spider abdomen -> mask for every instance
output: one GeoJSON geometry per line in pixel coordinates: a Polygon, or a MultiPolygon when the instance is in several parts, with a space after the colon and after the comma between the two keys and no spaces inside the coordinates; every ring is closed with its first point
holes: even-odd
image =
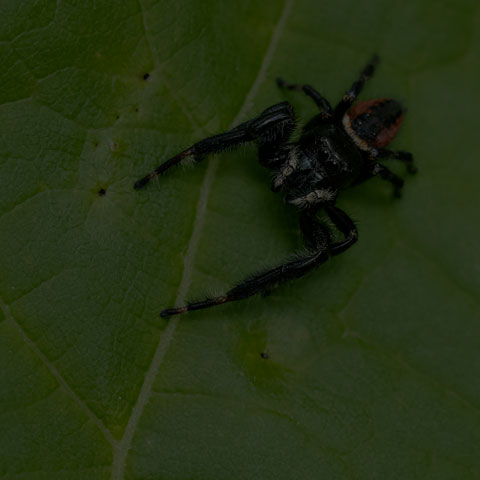
{"type": "Polygon", "coordinates": [[[403,120],[405,111],[401,105],[396,100],[385,98],[381,98],[358,102],[351,107],[344,116],[342,122],[345,130],[360,149],[368,151],[372,148],[383,148],[389,144],[396,135],[403,120]]]}

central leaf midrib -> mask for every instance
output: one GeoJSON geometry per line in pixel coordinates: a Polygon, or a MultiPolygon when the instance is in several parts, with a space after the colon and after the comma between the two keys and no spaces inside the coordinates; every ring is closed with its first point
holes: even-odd
{"type": "MultiPolygon", "coordinates": [[[[112,479],[120,479],[124,477],[124,473],[127,455],[137,426],[146,404],[150,396],[152,387],[164,357],[169,347],[179,320],[179,316],[170,321],[165,331],[161,336],[150,366],[147,371],[142,387],[132,411],[123,436],[115,449],[112,471],[112,479]]],[[[176,304],[183,303],[190,284],[196,252],[203,226],[208,198],[218,165],[218,160],[215,156],[210,161],[201,187],[193,229],[184,262],[184,268],[176,299],[176,304]]],[[[279,39],[285,27],[286,22],[295,0],[286,0],[278,21],[274,27],[272,36],[254,81],[238,113],[233,120],[229,128],[231,128],[241,120],[247,112],[252,101],[257,94],[260,87],[265,79],[267,70],[275,53],[279,39]]]]}

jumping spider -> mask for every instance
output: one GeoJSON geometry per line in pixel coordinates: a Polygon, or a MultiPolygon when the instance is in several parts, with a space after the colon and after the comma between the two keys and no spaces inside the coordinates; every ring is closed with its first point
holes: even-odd
{"type": "Polygon", "coordinates": [[[349,216],[335,205],[338,193],[343,189],[377,176],[393,184],[394,196],[400,196],[403,180],[381,163],[379,159],[393,158],[405,162],[409,174],[416,171],[411,153],[385,149],[397,133],[404,116],[404,109],[396,100],[385,98],[373,99],[354,103],[366,82],[373,74],[379,57],[374,56],[334,109],[316,89],[309,85],[290,84],[279,78],[277,82],[279,87],[302,92],[311,98],[321,111],[303,127],[299,141],[289,141],[296,126],[295,114],[289,102],[281,102],[266,109],[257,117],[247,121],[226,132],[203,139],[163,163],[150,173],[135,183],[134,188],[141,189],[153,178],[162,174],[171,167],[186,161],[199,161],[207,155],[227,150],[249,142],[257,142],[260,163],[274,172],[272,191],[285,191],[285,201],[298,208],[300,228],[304,238],[306,250],[276,268],[249,276],[223,295],[190,303],[185,306],[162,310],[161,317],[166,317],[246,298],[256,294],[268,292],[280,282],[300,277],[323,263],[331,256],[338,255],[352,246],[357,240],[358,235],[356,226],[349,216]],[[321,208],[344,237],[342,241],[333,241],[326,225],[317,219],[317,213],[321,208]]]}

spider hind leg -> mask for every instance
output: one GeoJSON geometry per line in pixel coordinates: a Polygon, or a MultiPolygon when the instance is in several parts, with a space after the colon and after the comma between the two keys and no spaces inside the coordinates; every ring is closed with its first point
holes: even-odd
{"type": "Polygon", "coordinates": [[[374,75],[375,68],[379,61],[379,57],[375,54],[364,68],[356,81],[354,81],[349,90],[344,95],[342,99],[335,108],[333,114],[336,120],[340,121],[349,108],[352,106],[363,89],[366,81],[374,75]]]}
{"type": "Polygon", "coordinates": [[[291,84],[286,82],[280,77],[276,79],[277,85],[281,88],[285,88],[291,90],[302,92],[312,99],[318,107],[322,113],[325,118],[330,118],[333,112],[332,108],[330,104],[327,99],[320,94],[315,88],[310,85],[306,84],[291,84]]]}
{"type": "Polygon", "coordinates": [[[413,156],[410,152],[402,151],[393,151],[386,149],[379,149],[377,153],[377,158],[392,158],[400,161],[405,163],[408,173],[413,174],[417,173],[418,170],[414,162],[413,156]]]}

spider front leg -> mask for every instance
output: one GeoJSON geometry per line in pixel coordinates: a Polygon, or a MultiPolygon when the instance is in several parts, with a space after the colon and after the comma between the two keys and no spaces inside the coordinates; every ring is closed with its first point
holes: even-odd
{"type": "Polygon", "coordinates": [[[345,251],[358,241],[358,231],[354,222],[344,211],[334,206],[325,207],[326,212],[330,219],[341,233],[345,236],[345,240],[335,243],[330,246],[330,251],[331,255],[337,255],[345,251]]]}
{"type": "Polygon", "coordinates": [[[269,292],[279,284],[292,279],[301,277],[326,261],[330,256],[342,253],[357,241],[358,235],[355,225],[345,212],[334,206],[327,206],[325,210],[330,219],[345,236],[343,241],[332,243],[327,227],[317,220],[314,214],[310,212],[301,214],[300,224],[308,251],[298,255],[292,260],[270,270],[249,276],[239,284],[221,296],[210,298],[197,302],[188,303],[186,306],[166,309],[161,312],[161,316],[165,318],[190,311],[202,309],[238,300],[244,299],[259,293],[269,292]]]}
{"type": "Polygon", "coordinates": [[[143,187],[153,178],[164,173],[168,169],[188,159],[192,159],[196,162],[201,160],[205,155],[221,152],[248,142],[257,141],[262,145],[271,143],[281,145],[288,139],[295,126],[295,118],[293,109],[288,102],[282,102],[268,108],[257,117],[242,124],[226,132],[203,139],[163,163],[134,184],[135,190],[143,187]]]}

